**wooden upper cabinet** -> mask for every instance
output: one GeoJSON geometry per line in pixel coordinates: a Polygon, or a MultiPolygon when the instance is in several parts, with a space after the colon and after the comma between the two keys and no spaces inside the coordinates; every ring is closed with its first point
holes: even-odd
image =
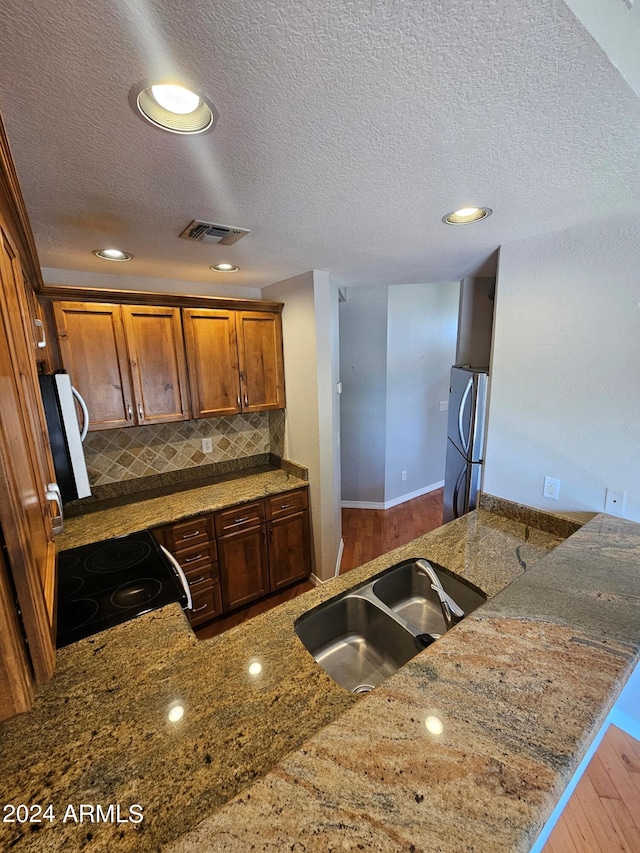
{"type": "Polygon", "coordinates": [[[71,380],[87,404],[89,415],[89,430],[95,430],[131,426],[134,422],[133,398],[120,305],[116,304],[72,302],[54,302],[54,315],[62,364],[71,376],[71,380]]]}
{"type": "Polygon", "coordinates": [[[145,306],[123,306],[122,308],[136,410],[137,422],[142,425],[187,420],[189,416],[186,367],[180,312],[178,308],[145,306]]]}
{"type": "Polygon", "coordinates": [[[283,408],[285,404],[281,318],[279,313],[272,312],[185,308],[183,312],[192,403],[195,417],[208,417],[283,408]]]}
{"type": "Polygon", "coordinates": [[[193,415],[197,418],[238,414],[241,410],[240,383],[238,361],[235,310],[184,308],[183,313],[184,327],[193,415]]]}
{"type": "Polygon", "coordinates": [[[242,407],[243,412],[263,411],[283,408],[285,404],[283,350],[281,316],[274,313],[241,311],[236,314],[242,407]]]}
{"type": "Polygon", "coordinates": [[[87,403],[90,417],[89,428],[94,430],[186,420],[189,416],[184,350],[179,309],[144,306],[125,306],[103,303],[57,302],[53,306],[62,364],[71,376],[73,383],[87,403]]]}

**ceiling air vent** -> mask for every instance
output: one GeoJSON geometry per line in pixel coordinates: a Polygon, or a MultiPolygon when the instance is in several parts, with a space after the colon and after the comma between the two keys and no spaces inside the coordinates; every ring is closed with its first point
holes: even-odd
{"type": "Polygon", "coordinates": [[[211,244],[230,245],[236,242],[251,231],[245,229],[194,220],[187,227],[180,235],[181,238],[211,244]]]}

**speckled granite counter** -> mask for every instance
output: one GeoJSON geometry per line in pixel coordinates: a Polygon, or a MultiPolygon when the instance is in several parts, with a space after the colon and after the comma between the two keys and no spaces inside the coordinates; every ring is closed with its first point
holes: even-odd
{"type": "Polygon", "coordinates": [[[599,516],[561,545],[559,537],[481,509],[216,638],[198,643],[175,604],[61,650],[53,681],[40,690],[33,711],[0,727],[0,798],[1,802],[53,804],[57,820],[37,825],[0,824],[0,846],[18,850],[222,850],[338,849],[403,850],[524,850],[545,819],[630,669],[640,646],[640,526],[599,516]],[[358,698],[339,687],[318,667],[296,638],[292,623],[300,613],[409,556],[429,557],[495,597],[369,695],[358,698]],[[79,823],[61,820],[68,804],[120,804],[124,817],[134,802],[144,807],[143,823],[79,823]],[[422,724],[426,715],[437,715],[445,722],[442,736],[431,736],[422,724]],[[167,713],[176,701],[186,709],[182,720],[171,724],[167,713]],[[248,674],[252,661],[263,665],[258,675],[248,674]]]}
{"type": "Polygon", "coordinates": [[[211,484],[180,490],[166,496],[135,500],[120,506],[100,510],[68,519],[65,523],[65,531],[55,539],[59,549],[63,550],[108,538],[118,536],[169,523],[234,505],[256,500],[307,485],[307,482],[281,469],[269,469],[257,473],[247,474],[211,484]]]}

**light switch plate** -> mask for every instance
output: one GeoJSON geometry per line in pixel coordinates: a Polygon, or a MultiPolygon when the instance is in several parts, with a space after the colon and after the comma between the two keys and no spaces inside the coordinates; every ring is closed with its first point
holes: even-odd
{"type": "Polygon", "coordinates": [[[212,437],[202,438],[202,453],[212,453],[212,437]]]}

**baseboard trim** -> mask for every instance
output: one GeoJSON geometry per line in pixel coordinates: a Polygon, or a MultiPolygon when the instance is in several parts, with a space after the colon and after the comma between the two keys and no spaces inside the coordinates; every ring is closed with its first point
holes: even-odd
{"type": "Polygon", "coordinates": [[[405,502],[441,488],[444,486],[444,480],[442,480],[410,493],[405,494],[391,500],[383,502],[349,501],[341,501],[341,508],[387,510],[405,502]]]}

